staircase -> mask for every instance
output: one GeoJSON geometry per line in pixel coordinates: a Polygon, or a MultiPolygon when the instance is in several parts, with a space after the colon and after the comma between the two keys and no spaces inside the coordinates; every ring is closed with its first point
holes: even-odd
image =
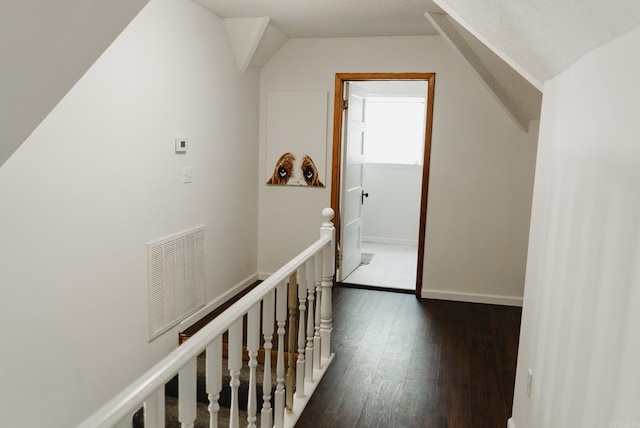
{"type": "Polygon", "coordinates": [[[79,428],[112,427],[223,427],[263,427],[288,428],[294,425],[333,359],[331,350],[332,314],[332,289],[335,270],[333,210],[325,208],[319,239],[267,279],[256,286],[208,323],[156,365],[81,424],[79,428]]]}
{"type": "MultiPolygon", "coordinates": [[[[202,352],[197,359],[197,373],[196,392],[197,406],[195,428],[201,428],[209,427],[209,402],[206,390],[206,353],[202,352]]],[[[228,426],[231,406],[231,390],[230,383],[231,377],[228,373],[228,343],[223,341],[223,348],[222,387],[218,403],[221,407],[218,416],[218,426],[228,426]]],[[[185,330],[179,333],[179,344],[182,344],[262,282],[257,281],[236,295],[185,330]]],[[[180,427],[178,413],[179,409],[178,402],[179,381],[178,376],[174,376],[165,386],[165,427],[180,427]]],[[[240,384],[238,389],[240,416],[239,426],[244,427],[248,425],[247,419],[248,391],[250,373],[248,365],[243,365],[239,376],[240,384]]],[[[264,369],[264,352],[259,352],[257,359],[258,363],[256,381],[257,391],[263,391],[264,369]]],[[[133,428],[144,428],[144,408],[140,408],[133,416],[133,428]]],[[[276,382],[275,360],[272,359],[271,370],[271,390],[275,390],[276,382]]],[[[264,404],[264,398],[258,393],[257,400],[257,407],[262,408],[264,404]]],[[[247,356],[247,352],[243,352],[243,356],[247,356]]],[[[248,357],[242,359],[248,362],[248,357]]],[[[246,333],[246,324],[243,329],[246,333]]]]}
{"type": "MultiPolygon", "coordinates": [[[[197,390],[196,394],[197,406],[195,428],[204,428],[209,427],[209,412],[208,408],[209,402],[206,390],[206,353],[201,353],[197,359],[197,390]]],[[[165,427],[180,427],[179,416],[179,381],[177,375],[165,385],[165,427]]],[[[218,403],[220,407],[218,414],[218,426],[229,426],[231,402],[231,389],[230,385],[231,377],[228,373],[228,360],[223,358],[222,373],[227,373],[222,376],[222,387],[218,403]]],[[[239,423],[240,428],[248,426],[247,417],[250,371],[248,365],[243,365],[239,376],[240,384],[238,389],[239,423]]],[[[132,422],[133,428],[144,428],[144,407],[134,414],[132,422]]],[[[257,368],[256,384],[258,392],[263,390],[263,363],[259,363],[257,368]]],[[[271,391],[276,389],[276,372],[274,364],[271,371],[271,391]]],[[[262,408],[264,404],[264,397],[258,393],[257,400],[257,408],[262,408]]],[[[271,393],[271,401],[274,398],[271,393]]]]}

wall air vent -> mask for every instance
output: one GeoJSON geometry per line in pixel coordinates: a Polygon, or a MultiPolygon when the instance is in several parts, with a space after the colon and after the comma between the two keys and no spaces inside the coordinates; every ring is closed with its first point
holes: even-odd
{"type": "Polygon", "coordinates": [[[203,226],[147,245],[148,259],[149,340],[152,340],[204,306],[204,226],[203,226]]]}

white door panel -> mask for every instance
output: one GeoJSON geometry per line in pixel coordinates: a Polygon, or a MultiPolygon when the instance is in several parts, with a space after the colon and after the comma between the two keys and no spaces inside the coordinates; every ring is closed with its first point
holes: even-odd
{"type": "Polygon", "coordinates": [[[366,94],[365,89],[349,84],[347,81],[345,91],[348,102],[348,108],[345,112],[343,134],[343,160],[341,202],[341,223],[340,250],[342,257],[341,265],[338,274],[338,280],[342,281],[360,265],[361,261],[362,225],[362,192],[364,156],[364,114],[366,94]]]}

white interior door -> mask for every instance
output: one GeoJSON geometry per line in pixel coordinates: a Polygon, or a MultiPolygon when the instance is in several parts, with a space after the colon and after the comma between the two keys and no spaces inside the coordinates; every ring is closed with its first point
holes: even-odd
{"type": "Polygon", "coordinates": [[[340,248],[341,262],[338,274],[338,280],[342,281],[360,265],[362,257],[361,253],[362,235],[362,213],[364,154],[364,142],[365,124],[364,120],[366,92],[364,88],[359,87],[352,83],[346,82],[345,97],[348,101],[343,122],[342,180],[341,199],[340,205],[341,209],[340,228],[340,248]]]}

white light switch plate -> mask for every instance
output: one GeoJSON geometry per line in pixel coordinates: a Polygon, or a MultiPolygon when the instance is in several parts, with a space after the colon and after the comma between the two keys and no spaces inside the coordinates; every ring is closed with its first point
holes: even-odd
{"type": "Polygon", "coordinates": [[[183,170],[183,182],[184,184],[193,182],[192,181],[192,168],[190,167],[184,167],[183,170]]]}

